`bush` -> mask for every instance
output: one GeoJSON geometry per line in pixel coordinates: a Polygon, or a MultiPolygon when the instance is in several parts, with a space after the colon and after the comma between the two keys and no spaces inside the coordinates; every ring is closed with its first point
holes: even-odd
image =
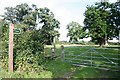
{"type": "MultiPolygon", "coordinates": [[[[39,32],[40,31],[37,30],[33,31],[27,31],[20,34],[14,35],[14,48],[13,52],[14,51],[13,53],[14,57],[13,55],[14,59],[14,70],[17,71],[15,70],[19,71],[24,72],[22,71],[29,72],[39,72],[44,70],[44,66],[42,66],[43,58],[43,54],[44,48],[43,41],[41,37],[42,37],[39,32]]],[[[8,67],[8,39],[6,40],[3,39],[3,52],[0,57],[2,65],[2,69],[3,67],[6,71],[8,67]]],[[[2,37],[5,38],[5,36],[2,37]]]]}
{"type": "Polygon", "coordinates": [[[56,44],[59,44],[62,45],[60,44],[64,45],[68,45],[72,44],[66,41],[60,41],[58,40],[57,39],[56,44]]]}
{"type": "Polygon", "coordinates": [[[75,44],[86,45],[95,45],[95,43],[90,41],[88,42],[82,41],[80,41],[75,44]]]}

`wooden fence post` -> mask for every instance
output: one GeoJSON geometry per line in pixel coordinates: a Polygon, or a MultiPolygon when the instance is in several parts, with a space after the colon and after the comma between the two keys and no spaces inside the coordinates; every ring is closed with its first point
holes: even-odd
{"type": "Polygon", "coordinates": [[[56,57],[55,56],[55,48],[51,48],[52,52],[52,58],[56,57]]]}
{"type": "Polygon", "coordinates": [[[64,46],[62,44],[61,49],[61,61],[64,61],[64,46]]]}
{"type": "MultiPolygon", "coordinates": [[[[119,32],[119,38],[118,45],[120,45],[120,29],[119,32]]],[[[120,27],[120,26],[119,25],[119,27],[120,27]]]]}
{"type": "Polygon", "coordinates": [[[56,47],[55,42],[55,38],[54,36],[53,44],[53,48],[51,48],[52,52],[52,58],[55,58],[56,56],[56,47]]]}

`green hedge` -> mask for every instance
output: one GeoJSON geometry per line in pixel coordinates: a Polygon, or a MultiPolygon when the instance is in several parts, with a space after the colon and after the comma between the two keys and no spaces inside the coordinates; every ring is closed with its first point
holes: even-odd
{"type": "MultiPolygon", "coordinates": [[[[44,52],[44,47],[42,37],[39,32],[40,31],[37,30],[33,31],[29,31],[23,32],[20,34],[15,34],[14,37],[14,48],[13,52],[14,58],[14,71],[19,71],[23,72],[21,71],[30,72],[39,72],[44,70],[44,66],[42,66],[42,62],[44,61],[43,50],[44,52]]],[[[6,70],[8,70],[8,31],[7,31],[2,34],[4,34],[2,40],[3,38],[2,43],[3,52],[0,56],[0,59],[2,64],[2,68],[6,70]]]]}

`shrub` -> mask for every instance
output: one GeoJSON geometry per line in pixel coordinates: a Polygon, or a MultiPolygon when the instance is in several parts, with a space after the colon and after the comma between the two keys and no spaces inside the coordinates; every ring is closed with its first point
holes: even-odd
{"type": "MultiPolygon", "coordinates": [[[[41,38],[42,36],[40,34],[39,30],[34,30],[34,31],[26,31],[26,32],[23,32],[21,34],[14,35],[14,50],[13,50],[13,55],[14,55],[13,57],[14,57],[14,70],[18,70],[22,72],[22,71],[25,71],[25,72],[39,72],[42,71],[44,68],[41,63],[43,62],[43,56],[42,55],[43,55],[43,51],[44,51],[44,45],[43,45],[43,41],[42,38],[41,38]]],[[[2,43],[2,46],[3,46],[3,53],[0,55],[1,63],[2,63],[2,68],[4,68],[6,71],[8,67],[8,37],[6,37],[7,36],[9,35],[7,34],[8,32],[2,33],[5,34],[6,36],[3,36],[3,41],[2,41],[3,43],[2,43]],[[6,40],[5,40],[5,37],[6,37],[6,40]]]]}

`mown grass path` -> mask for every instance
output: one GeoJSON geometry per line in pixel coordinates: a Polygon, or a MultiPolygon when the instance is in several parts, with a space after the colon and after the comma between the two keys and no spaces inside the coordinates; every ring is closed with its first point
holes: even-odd
{"type": "Polygon", "coordinates": [[[71,72],[65,72],[64,75],[61,76],[61,78],[71,78],[73,75],[74,74],[72,70],[71,72]]]}

